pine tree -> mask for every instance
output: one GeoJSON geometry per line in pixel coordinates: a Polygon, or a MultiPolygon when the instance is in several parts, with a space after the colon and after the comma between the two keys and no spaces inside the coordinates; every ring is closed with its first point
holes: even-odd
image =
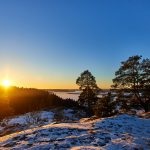
{"type": "Polygon", "coordinates": [[[91,89],[87,87],[88,88],[83,89],[82,93],[80,94],[78,102],[80,106],[82,106],[87,107],[90,111],[92,108],[95,104],[98,98],[97,97],[97,96],[91,89]]]}
{"type": "Polygon", "coordinates": [[[150,94],[147,93],[150,93],[149,89],[150,85],[150,60],[148,59],[143,59],[141,62],[142,56],[140,56],[136,55],[136,56],[129,57],[126,61],[121,62],[121,67],[115,72],[115,76],[116,76],[113,80],[113,86],[114,88],[123,89],[130,89],[130,92],[133,93],[138,103],[144,108],[146,112],[150,110],[150,104],[149,106],[150,100],[150,94]]]}
{"type": "Polygon", "coordinates": [[[94,110],[95,115],[99,117],[108,117],[113,115],[117,113],[116,106],[116,101],[114,101],[111,95],[111,93],[108,93],[108,95],[102,98],[101,98],[98,100],[94,110]]]}
{"type": "Polygon", "coordinates": [[[99,89],[96,83],[95,77],[87,70],[85,71],[82,73],[81,73],[80,77],[77,78],[76,83],[76,84],[80,86],[79,89],[82,90],[82,93],[80,94],[78,102],[79,102],[80,106],[82,106],[87,107],[90,111],[92,107],[95,103],[96,103],[98,91],[99,89]]]}

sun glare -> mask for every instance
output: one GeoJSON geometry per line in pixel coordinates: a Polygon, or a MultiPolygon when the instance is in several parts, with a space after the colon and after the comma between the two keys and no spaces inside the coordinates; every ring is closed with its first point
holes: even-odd
{"type": "Polygon", "coordinates": [[[9,80],[4,80],[3,79],[2,84],[4,87],[9,87],[11,84],[9,80]]]}

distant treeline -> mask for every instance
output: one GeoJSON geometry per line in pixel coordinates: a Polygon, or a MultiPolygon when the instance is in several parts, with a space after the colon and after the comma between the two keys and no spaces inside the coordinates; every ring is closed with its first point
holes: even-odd
{"type": "Polygon", "coordinates": [[[0,119],[7,117],[11,115],[17,115],[29,112],[36,111],[53,108],[56,107],[79,107],[78,103],[75,101],[71,99],[63,99],[54,94],[47,92],[49,91],[34,89],[28,88],[24,88],[12,87],[8,89],[4,89],[3,87],[0,87],[0,119]]]}
{"type": "Polygon", "coordinates": [[[47,91],[58,92],[74,92],[79,90],[77,89],[46,89],[47,91]]]}

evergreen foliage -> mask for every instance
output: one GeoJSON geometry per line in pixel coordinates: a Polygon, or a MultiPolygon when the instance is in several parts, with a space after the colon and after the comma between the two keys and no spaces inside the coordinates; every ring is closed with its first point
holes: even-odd
{"type": "Polygon", "coordinates": [[[80,77],[77,78],[76,83],[78,86],[79,84],[79,89],[82,90],[81,94],[80,94],[78,102],[80,106],[83,106],[89,109],[89,111],[91,110],[92,106],[96,104],[97,98],[97,96],[99,89],[96,83],[95,77],[87,70],[85,70],[85,71],[81,73],[80,77]]]}
{"type": "Polygon", "coordinates": [[[115,76],[116,76],[113,80],[113,86],[114,88],[125,89],[130,89],[130,90],[134,95],[136,99],[137,103],[138,103],[144,108],[146,112],[150,110],[150,90],[150,60],[148,59],[143,59],[141,62],[142,56],[135,55],[135,56],[130,57],[125,61],[121,62],[121,66],[117,72],[116,70],[115,76]]]}
{"type": "Polygon", "coordinates": [[[88,88],[83,89],[83,90],[79,97],[78,102],[80,106],[82,106],[87,107],[90,111],[94,105],[95,105],[98,98],[97,99],[97,95],[93,92],[93,90],[87,87],[88,88]]]}
{"type": "Polygon", "coordinates": [[[82,90],[89,88],[90,89],[97,94],[97,93],[99,90],[98,86],[97,86],[95,78],[92,74],[92,73],[87,70],[85,70],[85,71],[81,73],[80,77],[77,78],[76,83],[78,86],[79,84],[79,89],[82,90]]]}
{"type": "Polygon", "coordinates": [[[116,101],[113,100],[111,94],[112,93],[108,93],[108,95],[102,98],[101,98],[98,100],[96,106],[95,104],[94,112],[96,116],[101,117],[108,117],[113,115],[117,113],[116,106],[116,101]]]}
{"type": "Polygon", "coordinates": [[[1,92],[0,99],[0,119],[13,115],[17,115],[35,111],[46,110],[53,108],[60,107],[70,108],[73,107],[79,107],[78,102],[75,101],[71,99],[63,99],[52,93],[50,93],[47,91],[35,89],[27,88],[22,88],[12,87],[7,90],[7,92],[5,92],[4,88],[1,88],[0,86],[0,94],[1,92]]]}
{"type": "Polygon", "coordinates": [[[132,95],[130,94],[126,95],[124,94],[124,90],[119,90],[116,97],[116,102],[118,109],[119,112],[127,112],[131,109],[133,105],[131,103],[132,95]]]}

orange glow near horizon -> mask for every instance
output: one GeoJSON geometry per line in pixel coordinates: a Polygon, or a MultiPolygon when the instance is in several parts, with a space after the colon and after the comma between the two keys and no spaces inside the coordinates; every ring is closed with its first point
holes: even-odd
{"type": "MultiPolygon", "coordinates": [[[[62,81],[61,83],[56,81],[55,83],[55,81],[49,82],[51,81],[47,82],[33,81],[27,80],[29,81],[16,81],[13,85],[9,83],[7,83],[9,82],[5,80],[5,85],[3,82],[3,86],[9,84],[8,86],[6,86],[4,87],[9,87],[9,86],[10,85],[20,87],[29,88],[47,89],[79,89],[79,86],[74,83],[75,82],[70,82],[66,83],[66,81],[62,81]]],[[[109,89],[111,84],[112,83],[107,82],[103,82],[105,81],[101,82],[101,84],[98,84],[99,88],[104,89],[109,89]]]]}
{"type": "MultiPolygon", "coordinates": [[[[51,75],[50,76],[45,74],[43,75],[35,73],[37,74],[35,74],[29,71],[29,72],[15,70],[11,70],[10,68],[6,70],[8,71],[3,71],[3,72],[0,76],[1,79],[4,79],[0,81],[2,86],[7,88],[10,86],[14,86],[28,88],[48,89],[79,89],[79,87],[80,86],[76,85],[76,76],[71,77],[67,77],[63,76],[63,77],[51,75]]],[[[109,89],[111,84],[112,84],[111,79],[108,79],[100,78],[98,79],[97,80],[97,85],[102,89],[109,89]]]]}
{"type": "MultiPolygon", "coordinates": [[[[39,72],[39,70],[37,69],[32,69],[29,67],[28,66],[28,71],[26,67],[16,67],[12,65],[14,64],[9,64],[2,67],[0,76],[1,84],[3,87],[12,86],[28,88],[48,89],[79,89],[79,87],[80,86],[76,85],[76,80],[77,78],[80,74],[80,72],[75,74],[76,73],[71,74],[65,73],[59,74],[59,72],[50,70],[50,72],[46,71],[39,72]],[[8,80],[9,81],[4,81],[4,80],[8,80]],[[4,84],[2,83],[7,82],[4,84]]],[[[112,84],[112,80],[111,77],[107,77],[103,76],[95,75],[96,79],[96,82],[99,88],[104,89],[109,89],[112,84]]]]}

